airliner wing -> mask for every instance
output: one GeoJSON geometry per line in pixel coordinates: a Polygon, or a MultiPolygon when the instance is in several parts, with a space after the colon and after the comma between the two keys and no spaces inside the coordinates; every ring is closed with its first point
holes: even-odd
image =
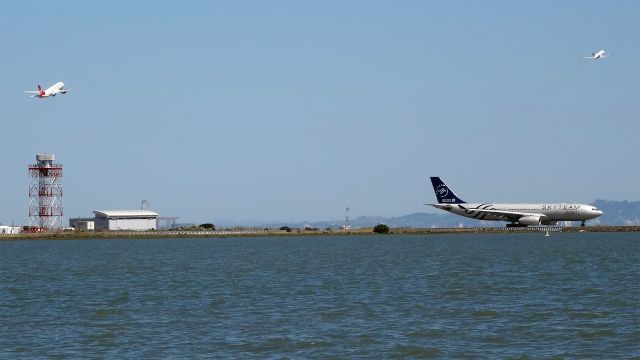
{"type": "Polygon", "coordinates": [[[496,210],[474,209],[467,209],[469,210],[476,211],[480,213],[485,213],[490,214],[501,217],[505,220],[512,221],[516,221],[522,217],[527,216],[538,216],[542,219],[546,217],[544,214],[530,213],[512,211],[496,210]]]}
{"type": "Polygon", "coordinates": [[[70,91],[72,91],[75,89],[61,89],[59,92],[64,94],[70,91]]]}

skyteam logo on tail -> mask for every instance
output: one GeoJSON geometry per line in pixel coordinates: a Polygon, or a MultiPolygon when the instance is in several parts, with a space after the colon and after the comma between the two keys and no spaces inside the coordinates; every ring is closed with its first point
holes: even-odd
{"type": "Polygon", "coordinates": [[[435,190],[439,197],[445,197],[449,194],[449,190],[447,186],[445,184],[441,184],[435,190]]]}
{"type": "Polygon", "coordinates": [[[431,177],[431,182],[438,201],[438,203],[457,204],[466,203],[458,198],[452,190],[438,177],[431,177]]]}

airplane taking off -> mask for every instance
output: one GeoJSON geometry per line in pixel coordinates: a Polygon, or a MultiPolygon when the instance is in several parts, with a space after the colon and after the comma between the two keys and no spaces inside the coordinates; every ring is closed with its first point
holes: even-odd
{"type": "Polygon", "coordinates": [[[596,60],[600,59],[611,56],[607,54],[606,54],[604,50],[600,50],[600,51],[592,53],[592,55],[590,56],[582,57],[585,59],[589,59],[596,60]]]}
{"type": "Polygon", "coordinates": [[[529,225],[556,225],[558,221],[581,221],[581,226],[585,226],[585,221],[596,218],[604,213],[592,205],[578,204],[495,204],[491,203],[471,204],[465,202],[456,196],[454,192],[438,177],[430,177],[439,204],[426,204],[455,214],[480,220],[508,221],[507,227],[525,227],[529,225]]]}
{"type": "Polygon", "coordinates": [[[38,91],[23,91],[26,93],[35,94],[29,97],[46,98],[51,96],[55,96],[59,93],[65,94],[69,91],[71,91],[74,89],[64,89],[64,82],[59,82],[44,90],[39,84],[37,85],[38,91]]]}

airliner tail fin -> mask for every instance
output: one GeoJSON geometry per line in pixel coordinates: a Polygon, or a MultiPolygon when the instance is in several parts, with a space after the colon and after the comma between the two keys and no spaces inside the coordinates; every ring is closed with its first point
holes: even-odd
{"type": "Polygon", "coordinates": [[[453,191],[438,177],[430,177],[438,202],[438,203],[459,204],[465,203],[464,201],[457,197],[453,191]]]}

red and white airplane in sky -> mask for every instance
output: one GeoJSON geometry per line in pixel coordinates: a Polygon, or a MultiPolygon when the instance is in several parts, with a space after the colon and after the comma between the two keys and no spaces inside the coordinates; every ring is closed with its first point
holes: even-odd
{"type": "Polygon", "coordinates": [[[604,50],[600,50],[600,51],[592,53],[592,55],[590,56],[582,57],[585,59],[589,59],[596,60],[600,59],[611,56],[607,54],[606,54],[604,50]]]}
{"type": "Polygon", "coordinates": [[[30,97],[42,98],[46,98],[51,96],[55,96],[59,93],[65,94],[70,91],[74,89],[64,89],[64,82],[59,82],[44,90],[39,84],[37,85],[38,91],[23,91],[26,93],[34,94],[30,97]]]}

